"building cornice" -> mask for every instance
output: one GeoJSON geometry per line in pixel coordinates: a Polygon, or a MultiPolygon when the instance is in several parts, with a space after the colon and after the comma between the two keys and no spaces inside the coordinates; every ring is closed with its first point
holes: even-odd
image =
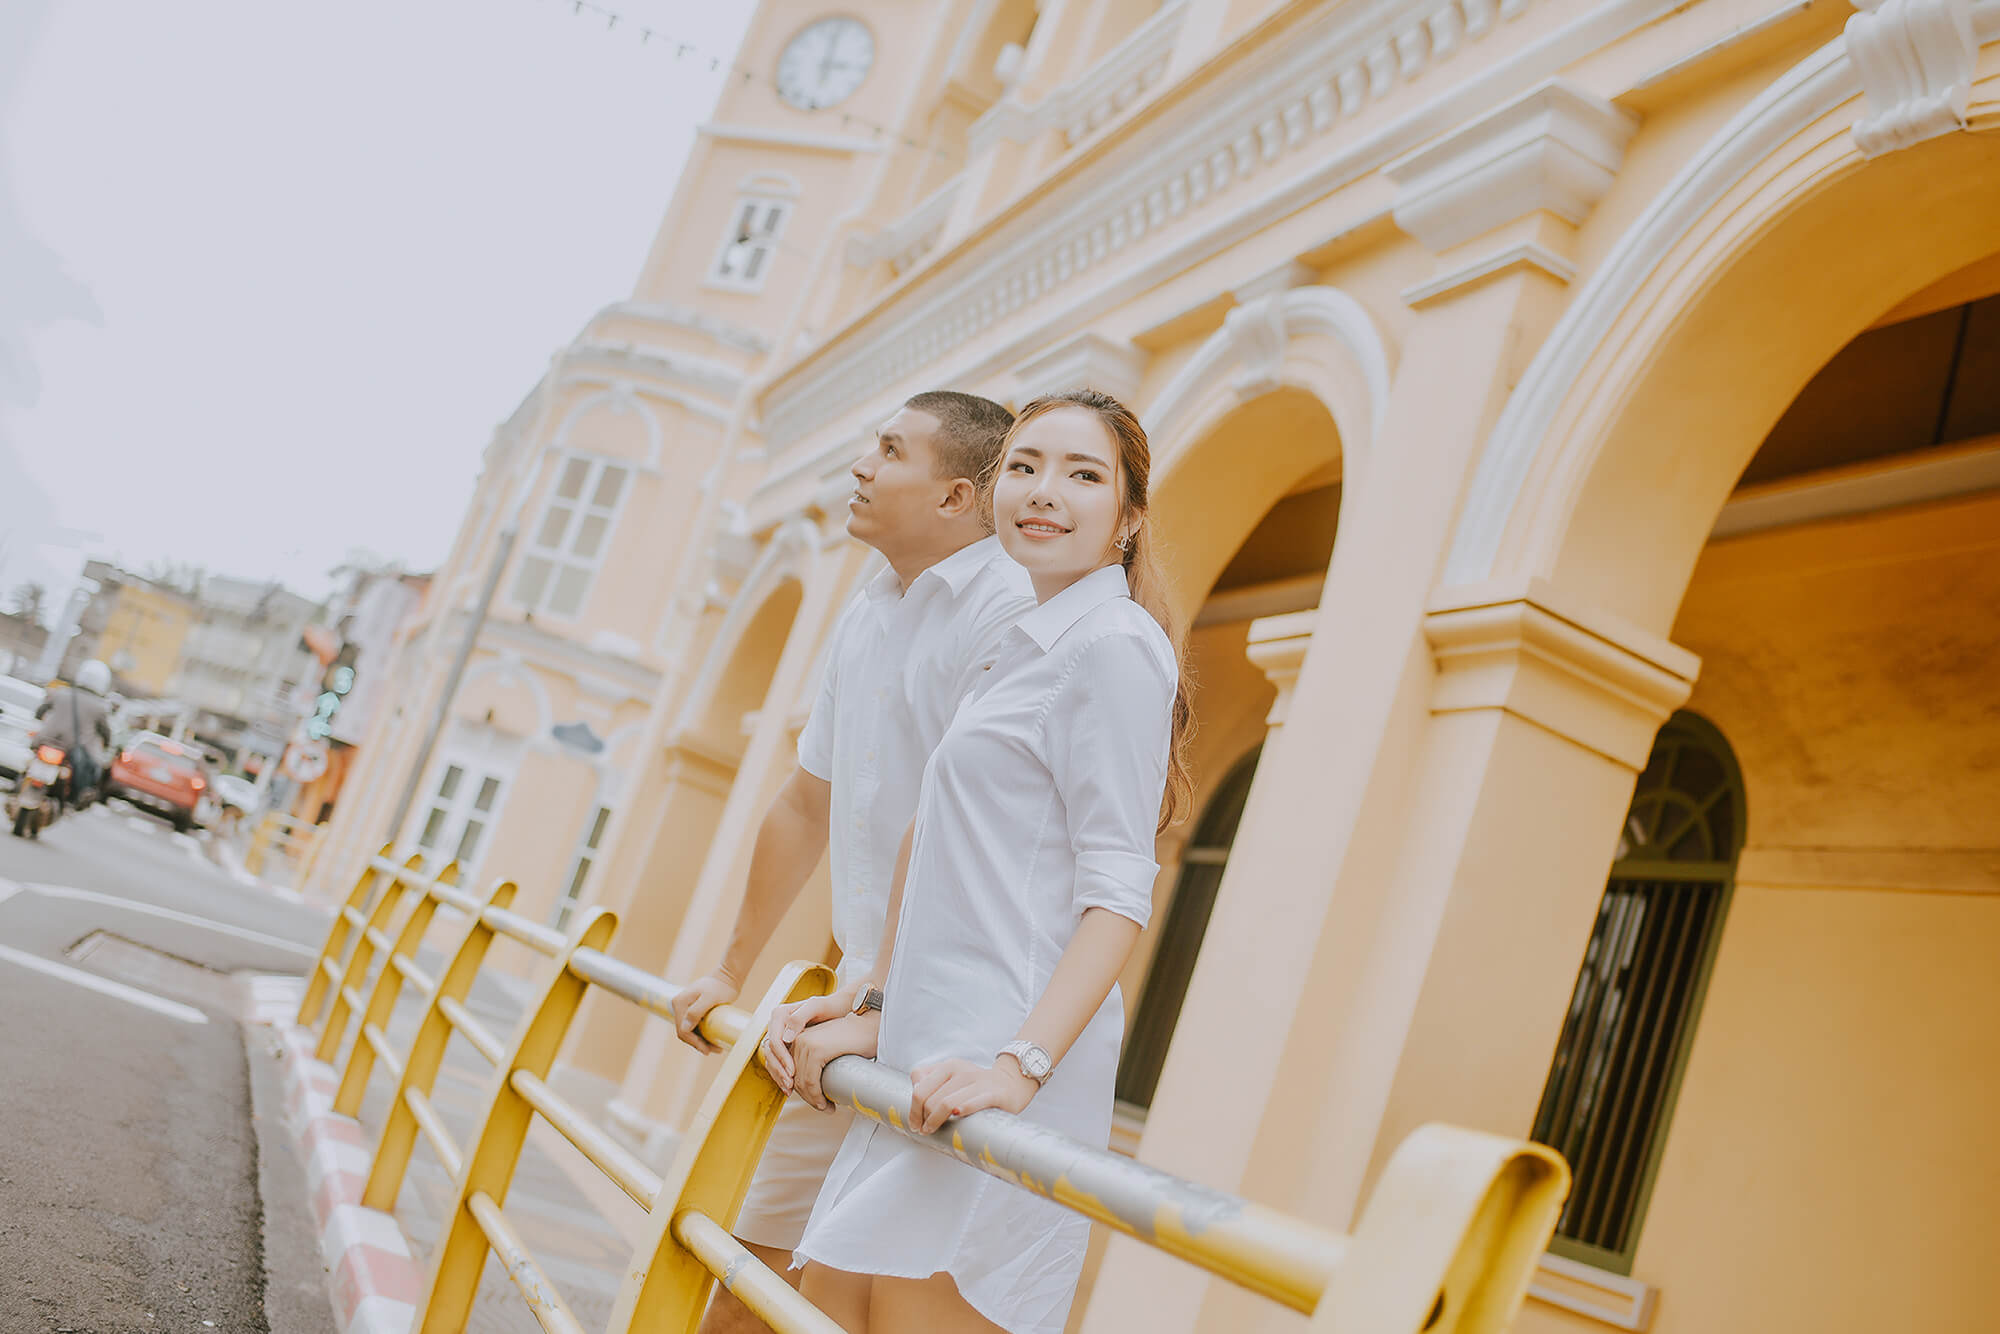
{"type": "Polygon", "coordinates": [[[586,330],[605,320],[628,319],[691,331],[722,344],[750,354],[761,355],[771,350],[771,340],[756,330],[730,322],[692,307],[669,303],[624,301],[607,305],[595,314],[586,330]]]}
{"type": "MultiPolygon", "coordinates": [[[[1229,57],[1229,69],[1203,68],[1095,144],[1065,160],[1052,177],[906,281],[774,381],[761,402],[765,438],[775,453],[896,386],[997,324],[1072,288],[1082,274],[1100,272],[1144,237],[1185,227],[1218,200],[1244,197],[1243,183],[1299,158],[1301,151],[1443,57],[1488,33],[1501,10],[1489,0],[1456,0],[1414,17],[1401,0],[1368,0],[1332,8],[1229,57]]],[[[1610,0],[1471,77],[1280,182],[1246,209],[1219,219],[1173,254],[1182,270],[1558,73],[1568,64],[1677,8],[1674,0],[1610,0]]]]}
{"type": "MultiPolygon", "coordinates": [[[[589,681],[600,694],[605,684],[624,692],[626,700],[648,704],[657,690],[660,674],[626,657],[602,651],[529,623],[492,616],[481,626],[479,645],[495,653],[510,654],[529,667],[556,672],[580,683],[589,681]]],[[[464,613],[455,613],[453,619],[459,619],[464,613]]]]}
{"type": "Polygon", "coordinates": [[[1030,107],[1007,96],[973,123],[968,132],[969,150],[975,158],[1004,140],[1023,144],[1049,129],[1061,128],[1070,147],[1079,145],[1154,88],[1167,71],[1188,7],[1186,0],[1164,0],[1157,11],[1086,72],[1054,90],[1030,107]]]}
{"type": "Polygon", "coordinates": [[[697,126],[697,133],[720,141],[752,144],[762,146],[788,147],[812,151],[847,154],[880,153],[885,151],[885,144],[873,140],[762,127],[708,122],[697,126]]]}

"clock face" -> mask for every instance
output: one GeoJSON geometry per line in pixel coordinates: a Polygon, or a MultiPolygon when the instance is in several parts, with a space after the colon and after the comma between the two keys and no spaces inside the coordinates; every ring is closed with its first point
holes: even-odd
{"type": "Polygon", "coordinates": [[[779,60],[775,83],[782,98],[801,110],[820,110],[839,104],[857,90],[871,69],[875,51],[872,33],[861,21],[850,17],[828,17],[808,25],[789,42],[779,60]]]}

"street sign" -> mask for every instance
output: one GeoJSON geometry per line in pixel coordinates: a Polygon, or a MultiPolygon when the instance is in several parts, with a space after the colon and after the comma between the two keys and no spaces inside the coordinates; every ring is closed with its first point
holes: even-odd
{"type": "Polygon", "coordinates": [[[282,770],[291,778],[302,783],[310,783],[321,777],[326,771],[328,763],[328,748],[324,741],[312,740],[300,742],[294,742],[287,747],[282,762],[282,770]]]}

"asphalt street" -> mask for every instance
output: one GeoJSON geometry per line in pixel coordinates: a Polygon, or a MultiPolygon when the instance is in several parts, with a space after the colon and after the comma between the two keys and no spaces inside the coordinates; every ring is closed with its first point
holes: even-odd
{"type": "Polygon", "coordinates": [[[0,834],[0,1234],[0,1333],[268,1332],[266,1250],[274,1243],[294,1269],[312,1252],[295,1233],[311,1228],[298,1198],[274,1215],[266,1198],[273,1164],[261,1162],[251,1094],[252,1069],[237,1016],[241,972],[303,974],[325,932],[325,914],[238,879],[206,859],[200,843],[152,817],[115,805],[67,817],[32,843],[0,834]]]}

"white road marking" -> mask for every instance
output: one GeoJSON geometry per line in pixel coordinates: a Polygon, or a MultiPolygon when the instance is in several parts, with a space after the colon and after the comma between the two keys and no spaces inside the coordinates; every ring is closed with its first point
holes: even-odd
{"type": "Polygon", "coordinates": [[[5,961],[127,1002],[183,1022],[206,1024],[208,1017],[197,1009],[91,973],[0,945],[0,961],[5,961]]]}
{"type": "Polygon", "coordinates": [[[318,949],[244,928],[202,917],[141,903],[114,895],[52,885],[34,884],[22,887],[35,894],[99,904],[197,927],[290,953],[309,959],[318,959],[318,949]]]}

